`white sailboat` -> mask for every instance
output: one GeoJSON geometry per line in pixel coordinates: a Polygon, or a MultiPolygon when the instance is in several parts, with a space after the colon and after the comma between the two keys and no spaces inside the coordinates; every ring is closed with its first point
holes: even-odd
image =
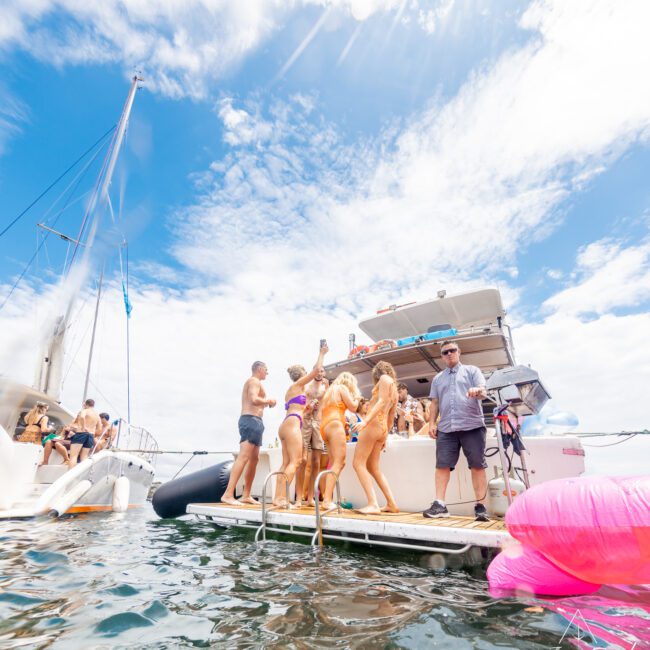
{"type": "MultiPolygon", "coordinates": [[[[102,210],[110,209],[109,189],[126,130],[140,78],[134,76],[99,179],[98,190],[92,195],[86,213],[90,219],[87,237],[83,243],[83,256],[67,275],[61,290],[66,297],[63,314],[56,317],[39,359],[34,386],[29,386],[0,376],[0,519],[33,517],[46,514],[80,513],[98,511],[122,511],[143,505],[154,477],[153,452],[158,448],[155,440],[148,431],[120,419],[116,438],[111,448],[94,453],[70,470],[57,452],[53,451],[48,465],[39,465],[43,455],[42,445],[20,442],[14,439],[21,429],[21,416],[39,402],[47,403],[49,423],[57,427],[69,424],[76,414],[61,405],[60,400],[66,334],[70,327],[76,296],[86,280],[102,210]]],[[[89,380],[97,315],[96,311],[84,393],[85,400],[89,380]]]]}

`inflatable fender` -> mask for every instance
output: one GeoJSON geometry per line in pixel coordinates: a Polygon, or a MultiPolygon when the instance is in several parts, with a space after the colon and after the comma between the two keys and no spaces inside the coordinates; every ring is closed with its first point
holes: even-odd
{"type": "Polygon", "coordinates": [[[487,575],[491,593],[497,597],[500,591],[517,592],[523,592],[536,595],[553,596],[573,596],[591,594],[600,589],[601,585],[587,582],[575,577],[556,566],[537,551],[526,547],[520,544],[514,543],[505,549],[493,559],[487,571],[487,575]]]}
{"type": "Polygon", "coordinates": [[[227,487],[232,466],[234,461],[229,460],[168,482],[160,486],[153,495],[152,504],[157,515],[162,518],[175,518],[186,514],[186,508],[189,503],[210,503],[219,502],[227,487]]]}
{"type": "Polygon", "coordinates": [[[585,581],[593,583],[638,585],[650,583],[650,476],[621,477],[590,476],[549,481],[533,487],[515,500],[506,515],[507,528],[511,535],[526,546],[536,549],[560,568],[585,581]]]}

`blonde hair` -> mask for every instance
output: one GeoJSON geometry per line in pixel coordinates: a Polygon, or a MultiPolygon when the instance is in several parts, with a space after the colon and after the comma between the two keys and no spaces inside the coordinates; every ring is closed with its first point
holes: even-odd
{"type": "Polygon", "coordinates": [[[36,425],[35,419],[38,419],[38,416],[41,416],[48,410],[49,406],[46,402],[37,402],[36,403],[24,418],[25,423],[32,426],[36,425]]]}
{"type": "Polygon", "coordinates": [[[307,374],[306,369],[301,365],[297,364],[289,367],[287,371],[292,381],[295,382],[307,374]]]}
{"type": "Polygon", "coordinates": [[[373,382],[377,384],[382,375],[388,375],[395,381],[397,380],[396,373],[393,367],[389,362],[383,361],[379,361],[373,369],[372,374],[373,382]]]}
{"type": "Polygon", "coordinates": [[[346,387],[354,401],[358,401],[361,397],[361,396],[356,377],[349,372],[345,371],[340,373],[332,383],[328,391],[337,385],[346,387]]]}

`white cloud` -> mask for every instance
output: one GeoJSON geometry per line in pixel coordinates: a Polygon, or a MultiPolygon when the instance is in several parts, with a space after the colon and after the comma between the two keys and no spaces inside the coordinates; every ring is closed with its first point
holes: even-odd
{"type": "MultiPolygon", "coordinates": [[[[320,6],[324,10],[322,21],[333,11],[343,17],[363,22],[378,12],[402,11],[403,0],[248,0],[241,2],[226,0],[147,0],[104,0],[100,3],[81,0],[8,0],[0,6],[0,52],[22,49],[40,60],[57,66],[114,63],[121,65],[130,76],[137,69],[143,71],[150,89],[175,98],[188,96],[197,99],[207,97],[210,85],[237,66],[289,20],[294,13],[305,6],[320,6]]],[[[282,70],[280,77],[301,54],[322,26],[320,19],[312,32],[306,35],[282,70]]]]}
{"type": "Polygon", "coordinates": [[[647,344],[647,337],[650,330],[650,313],[621,316],[607,314],[586,322],[571,314],[559,312],[540,323],[523,325],[514,331],[518,363],[530,363],[539,373],[558,407],[577,414],[580,422],[579,431],[602,432],[628,430],[642,430],[648,428],[647,410],[645,406],[647,387],[650,383],[650,348],[647,344]]]}
{"type": "Polygon", "coordinates": [[[27,107],[7,90],[0,81],[0,156],[4,153],[8,142],[21,131],[22,127],[29,120],[29,112],[27,107]]]}
{"type": "Polygon", "coordinates": [[[272,125],[268,122],[260,118],[259,115],[252,115],[242,109],[234,109],[232,98],[223,98],[219,104],[218,114],[224,124],[225,130],[224,140],[229,144],[234,146],[242,144],[256,143],[260,143],[269,139],[272,133],[272,125]]]}
{"type": "Polygon", "coordinates": [[[589,244],[580,251],[577,258],[577,268],[574,274],[574,284],[561,291],[545,301],[543,307],[567,314],[578,315],[591,313],[596,314],[605,314],[616,308],[637,308],[650,299],[650,239],[635,245],[623,247],[621,243],[608,240],[603,240],[589,244]]]}

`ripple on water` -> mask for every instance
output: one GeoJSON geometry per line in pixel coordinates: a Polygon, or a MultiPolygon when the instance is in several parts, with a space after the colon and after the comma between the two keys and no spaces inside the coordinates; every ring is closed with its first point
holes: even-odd
{"type": "Polygon", "coordinates": [[[103,593],[105,593],[120,597],[126,597],[133,596],[139,593],[141,591],[129,584],[121,584],[104,590],[103,589],[103,593]]]}
{"type": "MultiPolygon", "coordinates": [[[[568,622],[553,609],[555,601],[496,599],[489,595],[480,554],[466,568],[453,568],[445,557],[340,545],[317,550],[299,542],[270,540],[264,545],[255,545],[250,534],[232,530],[219,530],[199,521],[159,521],[149,509],[120,518],[110,514],[68,518],[46,523],[12,522],[0,525],[0,630],[0,643],[37,645],[53,644],[54,648],[101,647],[207,647],[212,644],[239,647],[340,647],[419,648],[433,645],[454,648],[539,648],[556,646],[568,622]]],[[[624,622],[626,615],[640,621],[638,630],[646,629],[650,606],[604,602],[594,604],[594,612],[624,622]]],[[[576,608],[586,601],[573,598],[576,608]]]]}
{"type": "Polygon", "coordinates": [[[145,616],[134,612],[123,612],[111,616],[103,620],[96,625],[95,630],[103,636],[112,637],[116,636],[125,631],[136,628],[153,626],[155,622],[145,616]]]}
{"type": "Polygon", "coordinates": [[[49,551],[45,551],[29,550],[25,552],[25,557],[38,564],[48,565],[55,564],[65,564],[69,562],[69,558],[65,554],[49,551]]]}

